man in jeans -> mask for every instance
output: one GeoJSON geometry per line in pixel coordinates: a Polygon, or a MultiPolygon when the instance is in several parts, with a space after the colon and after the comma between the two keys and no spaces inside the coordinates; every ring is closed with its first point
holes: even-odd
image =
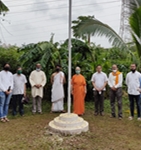
{"type": "Polygon", "coordinates": [[[3,69],[0,73],[0,121],[3,122],[7,122],[10,120],[7,118],[9,105],[12,93],[13,85],[13,76],[11,72],[8,70],[10,70],[10,66],[7,62],[5,65],[4,63],[3,69]]]}
{"type": "Polygon", "coordinates": [[[130,69],[131,71],[127,74],[126,78],[126,82],[128,89],[128,93],[130,105],[130,109],[131,117],[130,115],[129,120],[132,120],[134,117],[134,100],[136,101],[137,111],[137,120],[141,120],[140,115],[140,109],[139,105],[140,91],[139,93],[140,82],[141,74],[137,71],[136,70],[136,64],[131,64],[130,69]]]}
{"type": "Polygon", "coordinates": [[[114,118],[116,117],[115,106],[115,100],[117,97],[118,109],[118,118],[121,119],[122,119],[122,87],[123,77],[122,73],[118,71],[117,65],[114,64],[112,67],[112,71],[109,75],[108,86],[109,84],[110,90],[110,96],[111,112],[111,117],[114,118]]]}
{"type": "Polygon", "coordinates": [[[95,103],[95,111],[94,115],[97,116],[100,112],[101,117],[102,116],[104,115],[103,110],[104,112],[104,95],[105,87],[107,83],[108,79],[107,80],[107,76],[103,71],[102,73],[102,69],[101,65],[98,65],[96,68],[96,70],[97,72],[93,74],[91,79],[93,86],[94,93],[95,103]]]}
{"type": "Polygon", "coordinates": [[[27,80],[24,74],[22,74],[22,68],[20,67],[17,68],[17,73],[13,75],[14,86],[12,94],[13,94],[12,99],[12,103],[13,109],[12,113],[14,117],[17,113],[17,104],[19,107],[18,109],[20,114],[22,117],[24,113],[22,99],[24,95],[25,98],[26,94],[26,86],[27,80]]]}

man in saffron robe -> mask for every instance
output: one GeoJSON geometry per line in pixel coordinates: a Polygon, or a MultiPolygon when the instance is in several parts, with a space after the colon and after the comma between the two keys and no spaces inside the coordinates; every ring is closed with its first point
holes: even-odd
{"type": "Polygon", "coordinates": [[[87,90],[86,89],[86,82],[84,76],[83,76],[80,74],[81,70],[79,67],[76,67],[75,71],[76,73],[77,74],[73,75],[71,85],[72,85],[71,90],[72,88],[73,102],[73,113],[80,115],[83,115],[85,111],[84,105],[84,101],[87,90]]]}
{"type": "Polygon", "coordinates": [[[117,98],[118,108],[118,118],[121,119],[122,119],[122,87],[123,77],[122,73],[118,71],[117,65],[114,64],[112,67],[112,71],[109,75],[108,86],[109,84],[110,90],[110,96],[111,112],[111,117],[114,118],[116,117],[115,110],[115,98],[117,98]]]}
{"type": "Polygon", "coordinates": [[[54,73],[52,74],[51,79],[52,86],[52,90],[51,93],[52,91],[51,99],[52,105],[51,112],[64,112],[64,89],[63,85],[65,82],[65,76],[63,72],[61,71],[61,67],[60,65],[56,65],[56,69],[54,73]]]}

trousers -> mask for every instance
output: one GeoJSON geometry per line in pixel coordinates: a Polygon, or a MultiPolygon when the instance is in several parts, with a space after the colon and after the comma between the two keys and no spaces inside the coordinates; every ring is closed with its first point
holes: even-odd
{"type": "Polygon", "coordinates": [[[104,110],[104,91],[102,91],[99,95],[99,92],[98,91],[94,91],[94,95],[95,107],[95,113],[100,113],[98,112],[102,113],[104,110]]]}
{"type": "Polygon", "coordinates": [[[34,114],[37,110],[40,114],[42,111],[42,106],[41,108],[42,102],[42,98],[39,96],[37,96],[33,98],[33,103],[32,107],[33,106],[32,111],[34,114]]]}
{"type": "Polygon", "coordinates": [[[8,113],[9,105],[12,94],[11,92],[9,95],[7,95],[3,92],[1,90],[0,95],[0,118],[2,118],[7,117],[8,113]]]}
{"type": "Polygon", "coordinates": [[[118,113],[118,117],[122,117],[122,88],[120,87],[119,89],[118,87],[116,91],[115,91],[111,89],[110,90],[110,98],[111,112],[112,116],[115,117],[116,116],[115,109],[115,102],[117,98],[118,113]]]}
{"type": "Polygon", "coordinates": [[[12,111],[12,115],[16,115],[17,113],[17,105],[19,107],[18,110],[19,114],[20,112],[21,117],[24,113],[22,100],[23,96],[23,94],[19,94],[17,95],[13,95],[12,98],[12,104],[13,110],[12,111]]]}
{"type": "Polygon", "coordinates": [[[139,106],[140,95],[132,95],[128,94],[130,103],[130,112],[132,117],[134,117],[134,101],[135,99],[137,110],[137,116],[140,117],[141,116],[140,113],[140,104],[139,106]]]}

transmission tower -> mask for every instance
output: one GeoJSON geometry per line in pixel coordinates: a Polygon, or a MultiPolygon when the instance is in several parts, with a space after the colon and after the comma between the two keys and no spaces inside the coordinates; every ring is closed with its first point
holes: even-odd
{"type": "Polygon", "coordinates": [[[131,36],[129,22],[129,18],[131,14],[130,4],[132,0],[120,0],[122,1],[121,8],[121,12],[120,25],[120,29],[119,34],[125,43],[131,42],[132,41],[132,37],[131,36]]]}

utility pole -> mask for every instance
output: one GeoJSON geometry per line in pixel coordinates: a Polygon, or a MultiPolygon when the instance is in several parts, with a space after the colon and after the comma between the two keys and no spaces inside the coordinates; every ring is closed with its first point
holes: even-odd
{"type": "Polygon", "coordinates": [[[130,5],[132,0],[122,0],[121,9],[120,25],[120,29],[119,34],[125,43],[128,43],[132,41],[132,39],[130,29],[129,22],[129,18],[132,12],[131,13],[130,5]]]}

